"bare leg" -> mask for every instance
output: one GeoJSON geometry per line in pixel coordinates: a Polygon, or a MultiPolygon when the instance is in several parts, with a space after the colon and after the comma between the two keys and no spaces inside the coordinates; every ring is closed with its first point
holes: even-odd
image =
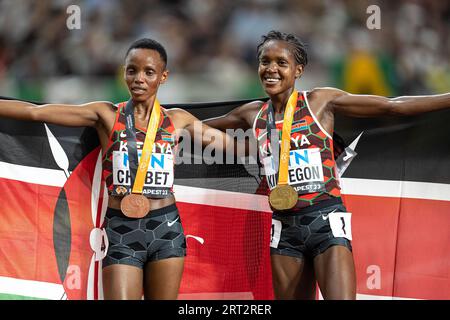
{"type": "Polygon", "coordinates": [[[314,267],[316,276],[324,299],[337,300],[356,300],[356,276],[353,256],[350,250],[343,246],[336,245],[329,248],[323,253],[317,256],[314,260],[314,267]]]}
{"type": "Polygon", "coordinates": [[[103,282],[104,296],[105,300],[138,300],[142,299],[143,289],[143,270],[135,266],[114,264],[104,268],[102,271],[103,275],[103,282]]]}
{"type": "Polygon", "coordinates": [[[184,264],[184,257],[175,257],[173,258],[169,258],[148,263],[145,268],[145,299],[160,300],[173,300],[177,299],[183,272],[184,264]]]}
{"type": "Polygon", "coordinates": [[[275,298],[279,300],[297,299],[306,300],[315,300],[315,278],[312,263],[307,260],[294,257],[279,255],[271,255],[272,275],[275,298]]]}

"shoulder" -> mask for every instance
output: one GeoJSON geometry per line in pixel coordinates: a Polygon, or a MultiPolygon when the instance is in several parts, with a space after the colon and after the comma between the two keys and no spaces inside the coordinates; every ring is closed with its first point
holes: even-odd
{"type": "Polygon", "coordinates": [[[250,112],[259,111],[262,106],[263,106],[265,102],[260,100],[256,100],[245,104],[237,108],[239,109],[243,112],[250,112]]]}
{"type": "Polygon", "coordinates": [[[115,103],[116,104],[109,102],[104,102],[108,104],[109,108],[113,110],[115,112],[125,107],[128,101],[121,101],[123,102],[115,103]]]}
{"type": "Polygon", "coordinates": [[[181,108],[175,108],[167,109],[163,108],[163,110],[169,117],[174,118],[194,117],[192,114],[185,110],[181,108]]]}
{"type": "Polygon", "coordinates": [[[86,104],[85,106],[90,109],[97,115],[97,121],[96,125],[97,129],[105,128],[106,132],[109,134],[115,122],[118,108],[118,105],[108,101],[97,101],[91,102],[86,104]]]}
{"type": "Polygon", "coordinates": [[[232,111],[233,114],[241,118],[245,119],[247,123],[251,124],[254,120],[261,109],[265,102],[260,100],[256,100],[245,104],[240,106],[232,111]]]}
{"type": "Polygon", "coordinates": [[[179,108],[173,108],[169,109],[164,109],[164,111],[173,123],[176,129],[182,129],[191,124],[198,119],[186,110],[179,108]]]}
{"type": "Polygon", "coordinates": [[[335,97],[340,96],[344,94],[348,94],[344,91],[336,88],[330,87],[317,87],[310,90],[306,91],[307,95],[309,96],[313,96],[324,97],[322,96],[335,97]]]}
{"type": "Polygon", "coordinates": [[[345,95],[349,94],[348,93],[342,90],[336,88],[330,87],[316,87],[318,88],[314,88],[311,90],[306,91],[306,93],[309,99],[312,98],[331,98],[331,100],[335,98],[345,95]]]}
{"type": "Polygon", "coordinates": [[[340,89],[329,87],[318,87],[306,92],[309,103],[313,109],[316,105],[316,109],[333,111],[334,107],[339,101],[340,97],[348,96],[350,94],[340,89]]]}
{"type": "Polygon", "coordinates": [[[93,101],[95,102],[91,102],[84,104],[80,105],[80,106],[88,108],[93,109],[100,112],[109,111],[116,112],[118,109],[118,105],[108,101],[93,101]]]}

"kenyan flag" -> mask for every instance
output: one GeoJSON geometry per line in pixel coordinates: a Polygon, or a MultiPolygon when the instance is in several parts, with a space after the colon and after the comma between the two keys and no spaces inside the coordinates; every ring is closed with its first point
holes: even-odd
{"type": "MultiPolygon", "coordinates": [[[[450,299],[450,227],[450,171],[449,110],[414,117],[374,119],[353,119],[337,117],[336,131],[343,137],[348,146],[341,159],[347,168],[341,179],[345,203],[352,216],[353,249],[357,274],[357,299],[450,299]]],[[[94,129],[72,128],[0,119],[0,269],[0,294],[3,299],[35,298],[42,299],[102,299],[100,264],[107,242],[100,227],[106,207],[104,185],[101,179],[99,144],[94,129]]],[[[181,164],[176,166],[174,191],[187,239],[188,254],[179,297],[185,299],[273,299],[269,251],[271,216],[266,197],[257,193],[262,182],[258,166],[253,164],[208,165],[204,164],[181,164]]],[[[206,104],[182,105],[201,119],[222,115],[244,101],[233,101],[206,104]]]]}
{"type": "Polygon", "coordinates": [[[100,150],[97,146],[96,133],[89,129],[69,129],[37,123],[29,123],[0,119],[0,187],[3,191],[0,195],[2,205],[0,209],[1,222],[0,227],[0,299],[97,299],[100,293],[99,270],[102,251],[103,232],[99,229],[106,206],[104,185],[101,181],[101,167],[100,150]],[[90,139],[94,139],[94,143],[89,143],[90,139]]]}

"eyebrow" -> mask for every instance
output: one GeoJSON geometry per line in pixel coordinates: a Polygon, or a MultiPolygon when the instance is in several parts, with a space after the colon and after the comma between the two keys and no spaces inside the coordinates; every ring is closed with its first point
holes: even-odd
{"type": "MultiPolygon", "coordinates": [[[[148,70],[156,71],[156,70],[155,66],[151,66],[147,65],[143,67],[143,69],[148,70]]],[[[137,65],[133,63],[130,63],[126,65],[126,68],[131,68],[129,67],[137,68],[137,65]]]]}
{"type": "MultiPolygon", "coordinates": [[[[284,61],[288,61],[289,59],[289,57],[285,57],[277,56],[273,58],[266,55],[262,55],[258,58],[260,61],[265,59],[269,60],[284,61]]],[[[293,59],[295,60],[295,56],[293,59]]]]}

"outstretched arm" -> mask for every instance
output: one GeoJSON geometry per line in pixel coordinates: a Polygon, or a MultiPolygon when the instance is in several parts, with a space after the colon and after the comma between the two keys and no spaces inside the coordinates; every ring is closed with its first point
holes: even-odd
{"type": "Polygon", "coordinates": [[[241,129],[245,130],[251,128],[255,117],[261,106],[263,102],[259,101],[254,101],[238,107],[234,109],[228,113],[222,116],[217,117],[203,120],[203,124],[204,123],[211,127],[224,131],[227,129],[241,129]]]}
{"type": "Polygon", "coordinates": [[[0,100],[0,117],[5,117],[20,120],[45,122],[59,125],[76,127],[77,126],[88,126],[95,127],[100,121],[102,112],[111,110],[112,103],[104,102],[95,102],[78,105],[56,104],[35,105],[31,103],[13,100],[0,100]]]}
{"type": "Polygon", "coordinates": [[[177,129],[185,130],[194,143],[202,144],[204,146],[209,146],[219,151],[226,151],[227,146],[232,146],[233,142],[233,138],[224,132],[218,130],[207,125],[185,110],[176,108],[178,109],[169,109],[168,112],[177,129]]]}
{"type": "Polygon", "coordinates": [[[450,93],[436,95],[420,96],[405,96],[394,98],[389,98],[371,95],[358,95],[350,94],[340,90],[334,89],[333,98],[328,103],[329,107],[335,112],[349,116],[360,117],[372,117],[386,115],[396,115],[403,116],[414,115],[443,109],[450,108],[450,93]]]}

